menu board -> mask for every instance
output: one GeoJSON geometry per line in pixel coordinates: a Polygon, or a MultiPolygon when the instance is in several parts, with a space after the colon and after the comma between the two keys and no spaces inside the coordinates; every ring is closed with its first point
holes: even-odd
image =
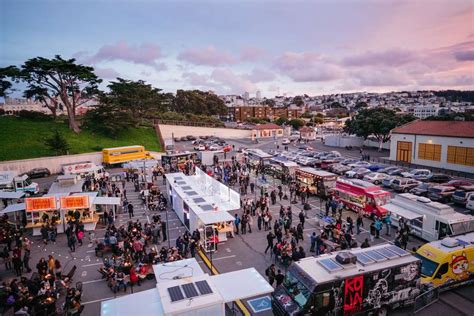
{"type": "Polygon", "coordinates": [[[62,210],[63,209],[80,209],[89,208],[89,201],[88,196],[67,196],[65,197],[61,197],[60,202],[62,210]]]}
{"type": "Polygon", "coordinates": [[[41,197],[27,198],[25,199],[26,209],[27,212],[38,211],[53,210],[57,208],[56,205],[56,199],[53,195],[49,197],[41,197]]]}

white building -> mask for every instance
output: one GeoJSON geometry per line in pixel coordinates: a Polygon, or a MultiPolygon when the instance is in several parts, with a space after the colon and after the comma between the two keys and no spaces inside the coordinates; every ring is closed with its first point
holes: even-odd
{"type": "Polygon", "coordinates": [[[432,105],[428,105],[430,106],[415,106],[413,109],[413,115],[418,118],[423,119],[425,119],[431,116],[436,116],[438,115],[439,107],[432,105]]]}
{"type": "Polygon", "coordinates": [[[392,130],[390,152],[390,160],[399,161],[422,165],[437,168],[460,171],[463,172],[474,173],[474,122],[464,121],[415,121],[399,127],[392,130]]]}
{"type": "Polygon", "coordinates": [[[245,91],[247,92],[244,92],[243,97],[244,101],[248,101],[250,98],[250,96],[249,92],[245,91]]]}
{"type": "Polygon", "coordinates": [[[256,93],[256,97],[257,101],[260,101],[261,99],[261,91],[257,90],[256,93]]]}

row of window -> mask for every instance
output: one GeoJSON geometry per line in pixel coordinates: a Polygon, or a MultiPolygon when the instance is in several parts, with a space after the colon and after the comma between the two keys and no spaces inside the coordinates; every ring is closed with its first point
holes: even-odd
{"type": "MultiPolygon", "coordinates": [[[[474,148],[455,146],[448,146],[447,157],[447,161],[448,163],[464,165],[470,166],[474,166],[474,148]]],[[[420,143],[418,150],[418,159],[437,161],[441,161],[441,153],[442,147],[441,145],[420,143]]]]}

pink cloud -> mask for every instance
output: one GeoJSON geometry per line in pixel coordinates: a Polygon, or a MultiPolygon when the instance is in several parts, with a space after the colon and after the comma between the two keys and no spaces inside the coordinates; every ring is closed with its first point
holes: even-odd
{"type": "Polygon", "coordinates": [[[417,54],[412,51],[400,49],[393,49],[379,52],[370,51],[346,57],[342,60],[342,64],[346,66],[364,66],[373,65],[394,66],[398,66],[403,65],[409,63],[413,61],[417,58],[417,54]]]}
{"type": "Polygon", "coordinates": [[[254,68],[250,74],[245,75],[245,79],[246,78],[252,82],[256,83],[257,82],[271,81],[275,79],[275,77],[276,77],[274,73],[264,69],[260,68],[254,68]]]}
{"type": "Polygon", "coordinates": [[[275,66],[279,69],[281,73],[288,76],[297,82],[314,82],[329,81],[341,78],[343,75],[343,70],[337,65],[333,63],[323,55],[311,52],[296,53],[294,52],[287,52],[275,59],[275,66]]]}
{"type": "Polygon", "coordinates": [[[227,64],[236,64],[236,59],[231,54],[225,51],[220,51],[211,45],[203,48],[190,48],[185,50],[178,55],[178,59],[197,65],[201,65],[216,66],[227,64]]]}
{"type": "Polygon", "coordinates": [[[241,93],[246,91],[253,92],[257,90],[257,88],[254,83],[247,79],[243,77],[236,74],[229,69],[224,69],[218,68],[212,72],[210,77],[216,82],[222,85],[226,90],[230,92],[241,93]]]}
{"type": "Polygon", "coordinates": [[[240,55],[240,60],[245,61],[255,61],[259,59],[263,56],[265,52],[263,49],[256,47],[251,46],[247,46],[242,49],[240,55]]]}
{"type": "Polygon", "coordinates": [[[151,66],[158,70],[162,70],[166,69],[166,65],[162,63],[157,63],[156,60],[162,58],[161,48],[157,45],[150,43],[143,43],[139,45],[130,45],[123,41],[120,41],[114,44],[107,44],[103,46],[93,55],[85,59],[86,62],[94,64],[104,61],[110,61],[119,60],[133,63],[151,66]]]}

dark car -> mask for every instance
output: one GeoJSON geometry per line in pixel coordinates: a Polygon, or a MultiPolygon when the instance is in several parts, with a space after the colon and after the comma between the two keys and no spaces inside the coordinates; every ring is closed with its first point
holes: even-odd
{"type": "Polygon", "coordinates": [[[382,169],[378,170],[378,172],[389,174],[387,173],[394,171],[401,168],[394,166],[388,166],[390,167],[386,167],[382,169]]]}
{"type": "Polygon", "coordinates": [[[449,181],[452,179],[451,177],[444,174],[430,174],[424,181],[428,182],[437,183],[444,183],[449,181]]]}
{"type": "Polygon", "coordinates": [[[25,173],[31,178],[37,178],[46,177],[51,175],[51,172],[46,168],[35,168],[25,173]]]}
{"type": "Polygon", "coordinates": [[[464,186],[473,186],[474,184],[474,183],[471,182],[466,180],[452,180],[442,184],[444,186],[452,186],[456,188],[458,188],[464,186]]]}
{"type": "Polygon", "coordinates": [[[367,168],[374,172],[380,172],[378,171],[385,168],[385,166],[383,165],[378,165],[374,164],[368,167],[367,168]]]}
{"type": "Polygon", "coordinates": [[[404,172],[406,172],[406,170],[402,168],[397,168],[397,169],[387,172],[388,175],[395,176],[402,176],[400,175],[404,172]]]}
{"type": "Polygon", "coordinates": [[[469,186],[461,186],[463,187],[457,189],[453,194],[450,200],[456,204],[462,205],[466,205],[467,199],[467,197],[470,192],[474,192],[474,186],[473,185],[469,186]]]}
{"type": "Polygon", "coordinates": [[[444,203],[449,202],[456,189],[454,187],[444,186],[435,186],[431,188],[430,187],[427,197],[433,201],[443,202],[444,203]]]}
{"type": "Polygon", "coordinates": [[[196,140],[196,137],[191,135],[187,135],[189,136],[186,136],[187,140],[192,141],[196,140]]]}
{"type": "Polygon", "coordinates": [[[414,194],[418,196],[424,196],[426,197],[430,188],[433,187],[433,184],[429,183],[420,183],[419,185],[410,190],[410,193],[414,194]]]}

